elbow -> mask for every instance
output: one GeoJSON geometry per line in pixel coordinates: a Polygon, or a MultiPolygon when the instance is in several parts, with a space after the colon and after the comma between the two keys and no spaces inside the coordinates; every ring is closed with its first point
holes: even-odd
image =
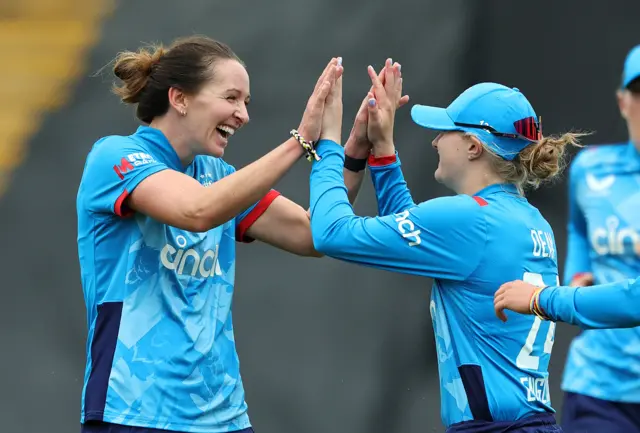
{"type": "Polygon", "coordinates": [[[209,224],[206,224],[204,220],[196,217],[186,217],[183,222],[178,228],[191,232],[196,233],[203,233],[208,231],[214,227],[209,224]]]}
{"type": "Polygon", "coordinates": [[[200,204],[197,201],[184,207],[181,213],[181,219],[179,227],[181,229],[196,233],[201,233],[206,232],[224,223],[226,220],[219,218],[215,215],[208,215],[211,213],[200,204]]]}
{"type": "Polygon", "coordinates": [[[295,243],[289,251],[299,256],[305,257],[320,258],[324,255],[315,248],[314,241],[309,229],[308,220],[305,229],[300,231],[300,235],[296,237],[299,241],[295,243]]]}
{"type": "Polygon", "coordinates": [[[298,255],[305,257],[320,258],[325,255],[317,248],[315,243],[315,239],[312,234],[306,236],[306,241],[301,246],[300,244],[298,255]]]}
{"type": "Polygon", "coordinates": [[[321,258],[325,256],[323,254],[315,248],[313,244],[307,248],[300,253],[299,255],[305,257],[317,258],[321,258]]]}
{"type": "Polygon", "coordinates": [[[296,249],[296,253],[297,255],[305,257],[320,258],[324,256],[320,251],[315,248],[315,241],[310,230],[308,221],[307,220],[303,236],[300,236],[300,239],[304,239],[304,242],[300,242],[300,243],[296,249]]]}
{"type": "Polygon", "coordinates": [[[323,227],[314,227],[312,222],[312,235],[314,251],[322,255],[332,256],[336,251],[336,242],[334,241],[335,237],[330,235],[330,229],[323,227]]]}

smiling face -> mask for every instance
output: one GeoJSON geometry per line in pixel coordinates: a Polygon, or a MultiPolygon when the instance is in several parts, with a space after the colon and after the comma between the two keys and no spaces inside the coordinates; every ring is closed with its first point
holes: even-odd
{"type": "Polygon", "coordinates": [[[249,121],[247,107],[250,100],[250,86],[248,73],[243,65],[234,59],[224,59],[213,64],[212,79],[208,80],[195,95],[185,97],[186,115],[183,120],[186,135],[194,148],[195,153],[218,157],[222,157],[230,138],[235,132],[249,121]]]}
{"type": "Polygon", "coordinates": [[[449,132],[442,132],[433,140],[432,145],[434,149],[438,152],[439,160],[439,164],[434,174],[435,180],[456,191],[457,179],[463,175],[467,169],[469,162],[469,150],[470,144],[469,139],[465,137],[463,132],[455,131],[449,132]]]}

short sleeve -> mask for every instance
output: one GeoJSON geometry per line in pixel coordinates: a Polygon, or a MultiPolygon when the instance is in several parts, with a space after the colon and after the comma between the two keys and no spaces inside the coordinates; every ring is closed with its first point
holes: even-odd
{"type": "Polygon", "coordinates": [[[168,168],[165,164],[157,161],[145,148],[128,137],[114,137],[104,138],[95,144],[87,159],[79,191],[79,199],[83,200],[88,210],[99,213],[111,213],[123,217],[133,213],[126,208],[125,200],[142,181],[153,174],[168,168]]]}
{"type": "MultiPolygon", "coordinates": [[[[260,200],[236,216],[235,221],[235,229],[236,241],[244,243],[250,243],[254,241],[254,239],[246,235],[247,230],[258,220],[276,198],[282,194],[275,190],[271,190],[260,200]]],[[[225,169],[226,175],[230,175],[235,172],[235,168],[227,163],[225,169]]]]}

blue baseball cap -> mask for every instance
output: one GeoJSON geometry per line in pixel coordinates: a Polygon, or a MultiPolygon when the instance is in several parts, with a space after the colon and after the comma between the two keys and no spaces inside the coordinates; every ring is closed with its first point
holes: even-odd
{"type": "Polygon", "coordinates": [[[542,135],[536,114],[526,97],[516,88],[511,88],[495,83],[480,83],[469,88],[460,95],[446,108],[417,105],[412,106],[411,115],[414,122],[423,127],[439,131],[463,131],[474,135],[499,156],[507,160],[513,160],[521,150],[540,139],[542,135]]]}
{"type": "Polygon", "coordinates": [[[626,58],[624,65],[623,75],[622,82],[622,89],[626,88],[631,82],[640,77],[640,45],[639,45],[631,49],[626,58]]]}

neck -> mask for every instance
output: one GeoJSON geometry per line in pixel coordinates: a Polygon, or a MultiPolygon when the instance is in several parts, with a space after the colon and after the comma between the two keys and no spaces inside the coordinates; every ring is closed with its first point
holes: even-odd
{"type": "Polygon", "coordinates": [[[636,127],[634,127],[630,124],[629,123],[628,128],[628,129],[630,140],[634,145],[636,149],[640,152],[640,124],[636,127]]]}
{"type": "Polygon", "coordinates": [[[494,173],[489,171],[480,171],[482,172],[469,173],[462,179],[454,189],[457,194],[464,194],[472,196],[479,191],[491,185],[502,183],[505,181],[494,173]]]}
{"type": "Polygon", "coordinates": [[[188,166],[193,160],[195,156],[190,141],[186,135],[176,126],[176,122],[168,118],[169,115],[154,119],[149,126],[161,131],[167,139],[175,151],[184,167],[188,166]]]}

